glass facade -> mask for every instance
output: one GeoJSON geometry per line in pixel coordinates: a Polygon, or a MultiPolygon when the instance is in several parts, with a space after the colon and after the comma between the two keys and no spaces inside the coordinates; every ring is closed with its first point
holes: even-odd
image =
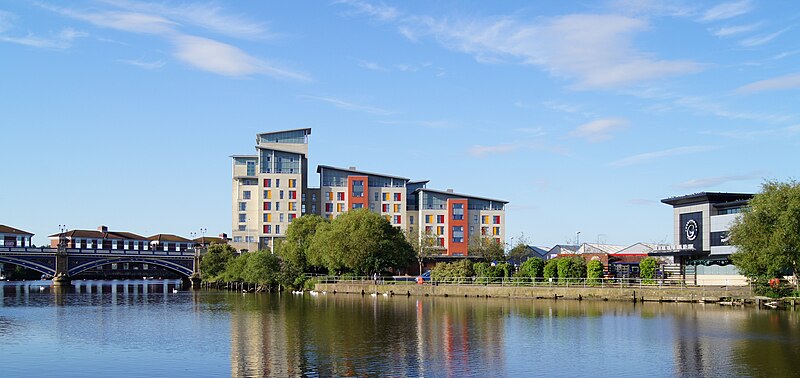
{"type": "Polygon", "coordinates": [[[324,168],[320,170],[321,174],[320,181],[322,186],[330,186],[347,187],[347,177],[349,173],[342,171],[324,168]]]}
{"type": "Polygon", "coordinates": [[[259,143],[277,143],[300,144],[307,144],[306,136],[310,133],[311,130],[303,129],[301,130],[297,130],[269,133],[259,134],[259,143]]]}

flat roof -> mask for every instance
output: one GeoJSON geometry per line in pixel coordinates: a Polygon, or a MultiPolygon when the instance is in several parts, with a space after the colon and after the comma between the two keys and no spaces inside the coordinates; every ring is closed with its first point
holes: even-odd
{"type": "Polygon", "coordinates": [[[673,206],[681,206],[694,204],[707,203],[717,204],[751,199],[754,195],[750,193],[737,193],[715,192],[701,192],[682,196],[672,197],[660,200],[662,203],[669,204],[673,206]]]}
{"type": "Polygon", "coordinates": [[[317,165],[317,173],[321,173],[321,169],[326,169],[335,170],[354,173],[362,175],[372,176],[376,176],[397,179],[407,181],[411,180],[404,177],[384,174],[365,171],[353,169],[337,167],[333,166],[325,165],[317,165]]]}
{"type": "Polygon", "coordinates": [[[297,131],[303,131],[305,136],[306,135],[311,135],[311,128],[297,128],[299,129],[294,129],[275,131],[259,133],[257,134],[258,136],[274,134],[283,133],[285,133],[297,131]]]}
{"type": "Polygon", "coordinates": [[[414,191],[414,193],[424,191],[454,196],[455,197],[469,198],[489,201],[494,202],[499,202],[505,204],[509,203],[509,201],[502,200],[489,198],[487,197],[483,197],[452,192],[433,189],[427,188],[419,188],[414,191]]]}
{"type": "Polygon", "coordinates": [[[228,157],[233,158],[252,158],[257,159],[258,157],[258,155],[231,155],[228,157]]]}

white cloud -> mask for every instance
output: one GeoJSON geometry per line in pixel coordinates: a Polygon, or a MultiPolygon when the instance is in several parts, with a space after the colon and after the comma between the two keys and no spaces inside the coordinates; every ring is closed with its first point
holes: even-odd
{"type": "Polygon", "coordinates": [[[730,2],[717,5],[707,10],[701,18],[701,21],[717,21],[731,18],[748,13],[752,10],[752,3],[748,0],[741,0],[743,1],[730,2]]]}
{"type": "Polygon", "coordinates": [[[15,14],[5,11],[0,10],[0,33],[4,32],[12,28],[14,21],[17,17],[15,14]]]}
{"type": "Polygon", "coordinates": [[[476,157],[483,157],[487,155],[492,155],[509,153],[514,151],[520,148],[522,146],[519,144],[500,144],[496,145],[485,146],[481,145],[475,145],[471,147],[468,151],[469,154],[476,157]]]}
{"type": "Polygon", "coordinates": [[[675,1],[651,0],[612,0],[609,4],[613,11],[631,15],[647,17],[652,16],[662,16],[683,17],[693,15],[696,11],[695,6],[685,4],[675,1]]]}
{"type": "Polygon", "coordinates": [[[718,186],[729,182],[744,181],[748,181],[761,178],[762,173],[751,173],[753,174],[739,175],[735,175],[717,176],[693,179],[674,185],[678,188],[683,189],[700,189],[718,186]]]}
{"type": "Polygon", "coordinates": [[[571,136],[584,139],[591,142],[599,142],[611,139],[613,132],[623,129],[627,126],[628,122],[623,119],[599,119],[579,126],[570,133],[571,136]]]}
{"type": "Polygon", "coordinates": [[[609,165],[616,166],[627,166],[649,162],[650,161],[668,157],[701,153],[719,149],[715,146],[685,146],[665,150],[650,152],[634,155],[613,162],[609,165]]]}
{"type": "Polygon", "coordinates": [[[22,45],[30,47],[39,48],[58,50],[62,50],[70,48],[75,39],[88,36],[88,33],[77,31],[71,28],[65,28],[53,37],[43,37],[30,34],[23,37],[18,37],[6,35],[0,35],[0,41],[22,45]]]}
{"type": "Polygon", "coordinates": [[[792,89],[800,86],[800,72],[768,79],[762,80],[747,84],[738,88],[736,91],[742,93],[753,93],[766,91],[792,89]]]}
{"type": "Polygon", "coordinates": [[[375,71],[384,72],[388,71],[388,69],[374,62],[362,60],[358,60],[358,64],[360,67],[375,71]]]}
{"type": "Polygon", "coordinates": [[[159,3],[133,2],[125,0],[103,0],[104,2],[129,11],[156,14],[185,23],[195,25],[220,34],[242,38],[265,38],[270,36],[268,29],[263,23],[254,22],[244,17],[224,13],[222,8],[213,4],[192,3],[172,6],[159,3]]]}
{"type": "Polygon", "coordinates": [[[658,60],[648,53],[639,51],[632,46],[632,40],[634,35],[647,29],[649,25],[643,20],[626,16],[610,15],[572,14],[564,16],[540,19],[535,22],[522,22],[509,17],[467,20],[438,20],[428,17],[411,17],[404,19],[402,26],[408,35],[415,39],[428,34],[448,48],[471,54],[480,62],[501,62],[508,59],[524,64],[540,66],[552,75],[574,80],[576,89],[620,87],[638,82],[699,71],[703,66],[695,62],[683,60],[658,60]]]}
{"type": "Polygon", "coordinates": [[[356,0],[340,0],[333,2],[337,4],[345,4],[350,6],[355,9],[355,13],[364,14],[382,21],[391,21],[397,19],[401,14],[397,9],[386,5],[382,3],[378,4],[372,4],[364,1],[356,0]]]}
{"type": "Polygon", "coordinates": [[[165,65],[165,62],[161,60],[153,61],[149,62],[136,59],[137,60],[125,60],[121,59],[116,61],[118,62],[135,66],[141,68],[151,70],[159,69],[165,65]]]}
{"type": "Polygon", "coordinates": [[[362,112],[377,115],[389,115],[394,113],[384,109],[362,105],[355,103],[335,98],[305,95],[299,95],[296,97],[324,102],[332,105],[338,108],[346,110],[362,112]]]}
{"type": "Polygon", "coordinates": [[[753,24],[733,26],[721,27],[715,30],[708,30],[714,35],[718,37],[725,37],[738,34],[749,32],[754,30],[758,28],[762,23],[753,23],[753,24]]]}
{"type": "Polygon", "coordinates": [[[771,41],[784,33],[790,29],[788,27],[773,33],[766,35],[757,36],[744,39],[740,41],[740,45],[747,47],[753,47],[765,44],[771,41]]]}

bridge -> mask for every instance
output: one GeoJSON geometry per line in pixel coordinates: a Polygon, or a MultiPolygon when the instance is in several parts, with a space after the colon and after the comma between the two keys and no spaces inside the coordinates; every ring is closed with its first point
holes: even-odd
{"type": "Polygon", "coordinates": [[[66,248],[63,244],[57,248],[45,247],[0,247],[0,263],[8,263],[31,269],[53,277],[53,284],[69,284],[72,277],[86,270],[113,263],[125,263],[129,262],[144,263],[160,266],[178,273],[184,281],[190,281],[193,287],[200,283],[199,264],[201,252],[200,248],[181,251],[144,250],[96,249],[66,248]]]}

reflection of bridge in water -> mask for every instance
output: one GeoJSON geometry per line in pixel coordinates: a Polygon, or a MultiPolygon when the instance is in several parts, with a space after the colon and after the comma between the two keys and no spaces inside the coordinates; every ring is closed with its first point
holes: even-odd
{"type": "Polygon", "coordinates": [[[189,281],[194,285],[199,283],[199,263],[200,249],[192,249],[181,251],[136,250],[101,249],[30,247],[0,247],[0,263],[9,263],[37,271],[48,276],[53,276],[53,284],[69,284],[71,278],[84,271],[109,264],[118,263],[146,263],[162,267],[178,273],[184,281],[189,281]]]}

